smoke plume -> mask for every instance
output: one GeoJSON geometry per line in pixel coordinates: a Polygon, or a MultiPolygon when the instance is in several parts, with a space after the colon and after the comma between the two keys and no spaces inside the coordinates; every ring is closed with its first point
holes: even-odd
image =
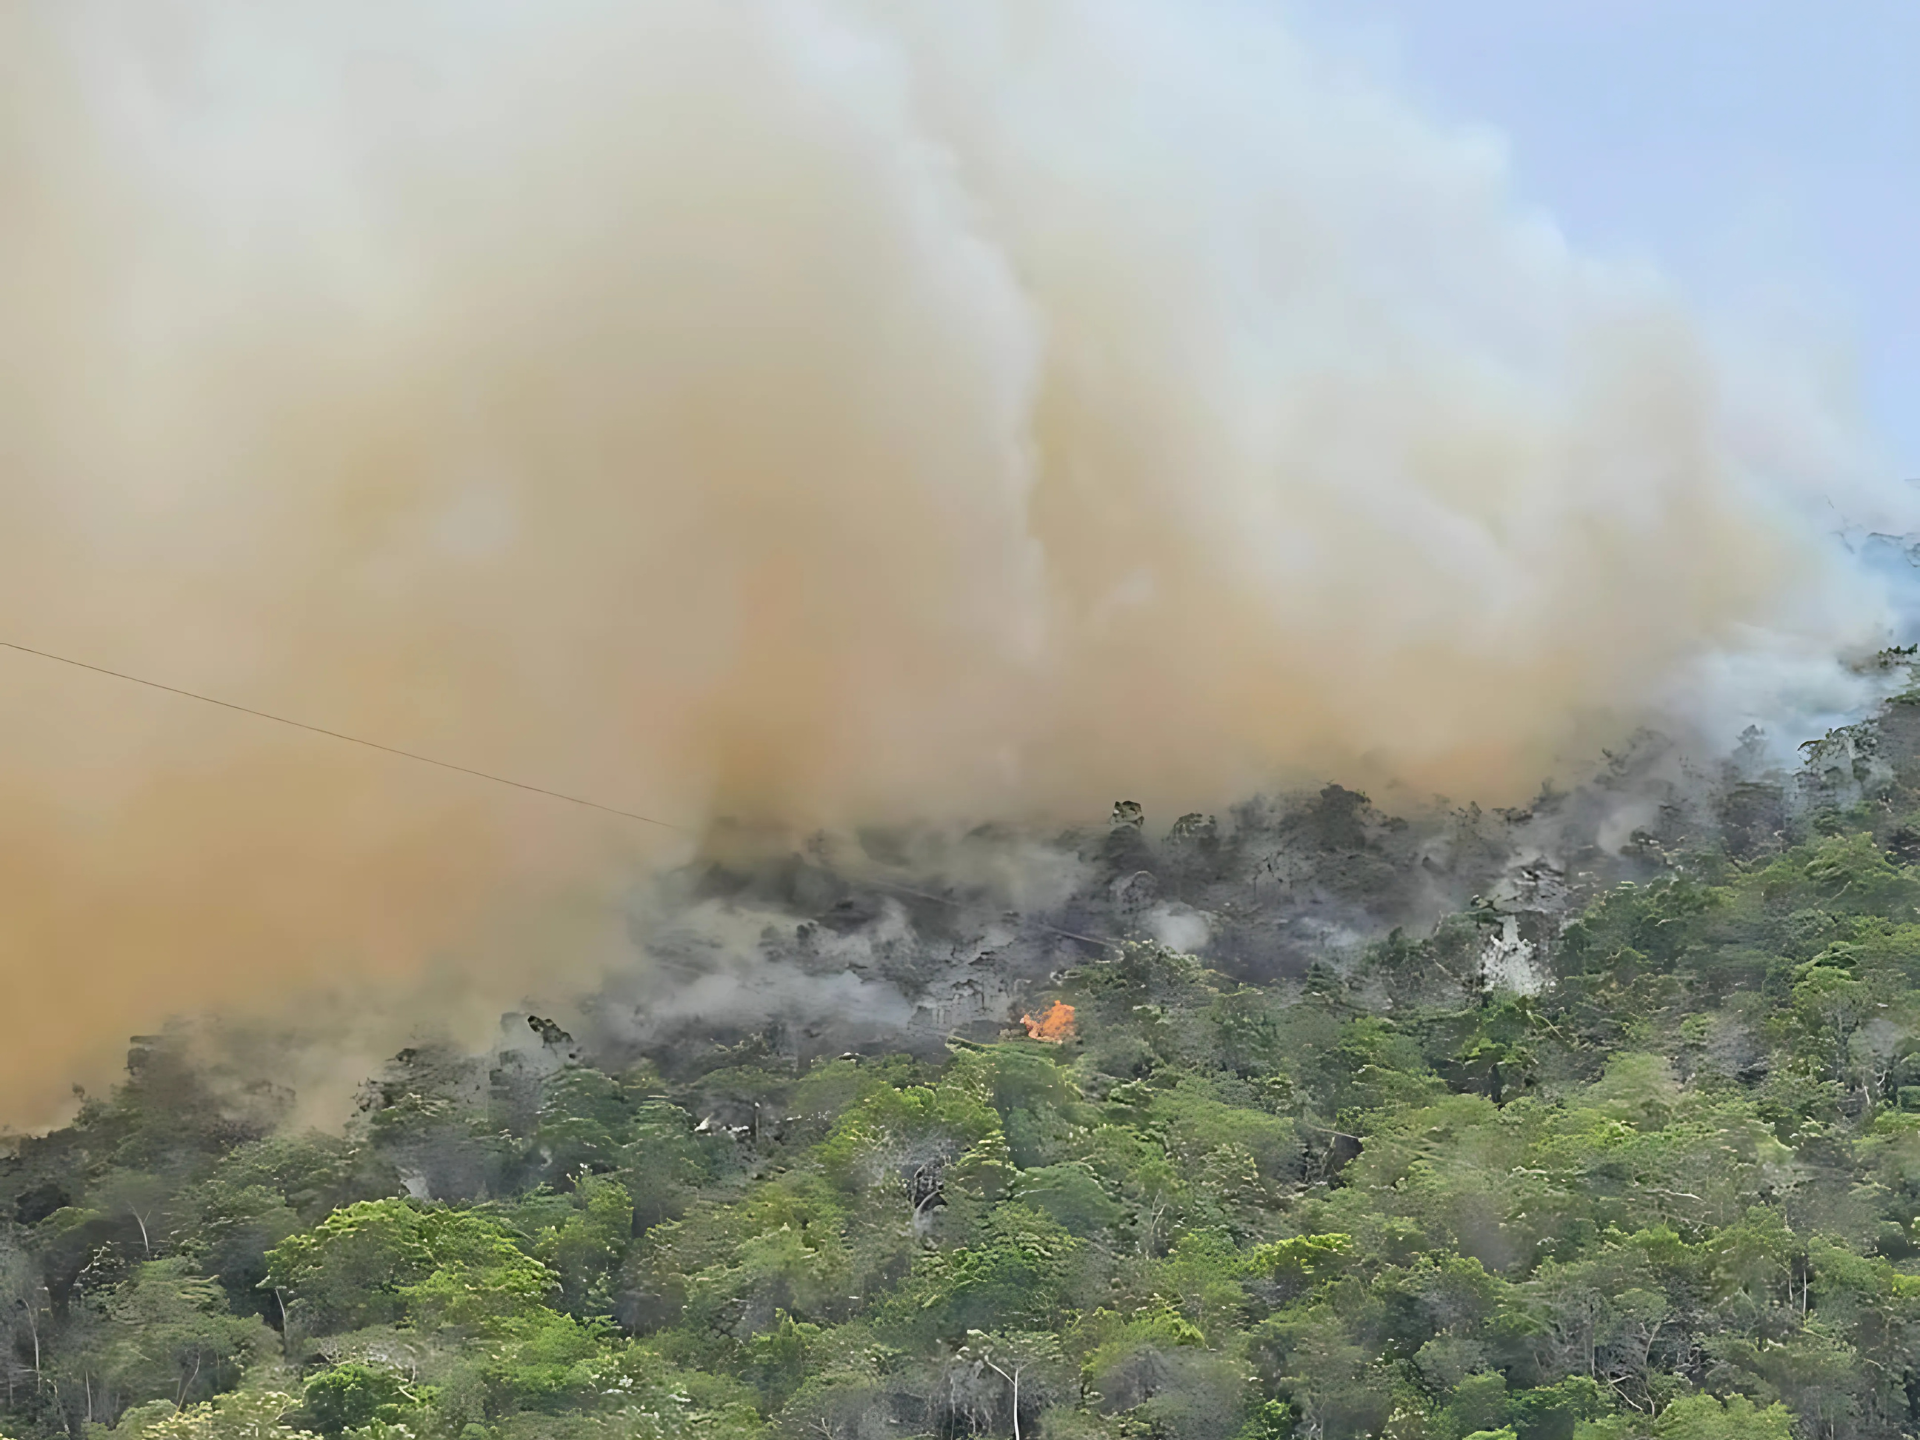
{"type": "MultiPolygon", "coordinates": [[[[685,826],[656,830],[0,650],[0,1112],[27,1120],[166,1013],[427,997],[445,1015],[516,986],[602,965],[622,944],[605,899],[624,874],[687,851],[715,816],[789,827],[1100,813],[1120,793],[1165,813],[1312,776],[1493,797],[1531,788],[1564,757],[1654,717],[1719,724],[1811,700],[1839,649],[1879,639],[1881,600],[1819,538],[1827,496],[1863,471],[1846,423],[1786,370],[1720,354],[1656,277],[1584,258],[1513,198],[1497,144],[1444,130],[1304,49],[1265,7],[1214,0],[546,0],[17,1],[0,9],[0,637],[685,826]]],[[[1853,518],[1883,524],[1864,485],[1845,497],[1853,518]]]]}

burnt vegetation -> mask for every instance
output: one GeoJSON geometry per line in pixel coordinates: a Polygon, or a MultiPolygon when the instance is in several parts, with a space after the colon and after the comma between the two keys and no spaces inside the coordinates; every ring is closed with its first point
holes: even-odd
{"type": "Polygon", "coordinates": [[[1791,773],[1770,768],[1757,735],[1712,773],[1693,773],[1647,736],[1584,785],[1502,813],[1444,806],[1404,819],[1343,787],[1155,827],[1137,805],[1041,847],[1064,878],[1022,904],[962,860],[1016,845],[1007,834],[967,836],[936,865],[917,837],[882,833],[677,877],[678,908],[635,921],[655,988],[612,985],[572,1022],[515,1014],[487,1055],[420,1044],[370,1079],[343,1134],[295,1132],[287,1095],[195,1060],[183,1034],[137,1040],[123,1082],[53,1134],[12,1138],[0,1159],[0,1429],[20,1440],[306,1435],[469,1440],[707,1437],[1176,1437],[1180,1440],[1734,1440],[1882,1440],[1920,1432],[1920,704],[1901,696],[1874,719],[1814,741],[1791,773]],[[759,1012],[663,1005],[741,947],[756,973],[778,976],[759,1012]]]}

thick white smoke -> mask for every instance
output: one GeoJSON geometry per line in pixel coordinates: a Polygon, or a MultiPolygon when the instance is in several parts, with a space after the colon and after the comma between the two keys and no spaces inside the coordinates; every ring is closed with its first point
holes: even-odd
{"type": "MultiPolygon", "coordinates": [[[[1857,483],[1845,426],[1777,369],[1720,357],[1658,280],[1585,260],[1511,195],[1499,153],[1322,64],[1262,7],[1197,0],[270,0],[21,0],[0,10],[0,635],[692,826],[719,814],[795,825],[1086,812],[1120,794],[1187,809],[1308,775],[1487,794],[1532,786],[1569,751],[1676,711],[1717,723],[1829,676],[1836,651],[1878,639],[1880,603],[1820,539],[1821,486],[1857,483]]],[[[0,1104],[21,1112],[165,1010],[251,1005],[458,955],[465,970],[508,977],[594,950],[609,856],[639,839],[545,803],[0,652],[0,983],[37,1028],[0,1058],[0,1104]],[[573,884],[575,930],[499,935],[496,918],[573,884]]]]}

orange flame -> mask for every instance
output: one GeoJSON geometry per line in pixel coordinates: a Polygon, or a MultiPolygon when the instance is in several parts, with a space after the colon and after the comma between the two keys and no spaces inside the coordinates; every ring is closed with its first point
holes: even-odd
{"type": "Polygon", "coordinates": [[[1064,1043],[1075,1038],[1075,1011],[1073,1006],[1060,1002],[1056,1002],[1042,1018],[1037,1020],[1031,1014],[1022,1016],[1022,1022],[1031,1038],[1054,1044],[1064,1043]]]}

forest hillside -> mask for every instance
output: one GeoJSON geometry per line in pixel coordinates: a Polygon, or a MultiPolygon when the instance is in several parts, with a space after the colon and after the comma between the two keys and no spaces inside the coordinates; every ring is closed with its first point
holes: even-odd
{"type": "MultiPolygon", "coordinates": [[[[135,1044],[124,1082],[55,1133],[11,1139],[0,1165],[0,1427],[16,1440],[348,1436],[366,1440],[667,1440],[671,1437],[1170,1437],[1174,1440],[1878,1440],[1920,1433],[1920,856],[1920,705],[1903,696],[1876,719],[1813,744],[1798,776],[1722,777],[1697,826],[1673,806],[1622,850],[1639,870],[1564,876],[1554,914],[1497,895],[1314,960],[1302,940],[1264,976],[1148,938],[1084,936],[1074,963],[1021,985],[1025,1009],[942,1040],[811,1054],[774,1022],[733,1039],[596,1047],[540,1016],[487,1057],[427,1046],[396,1056],[342,1134],[293,1132],[272,1090],[236,1091],[167,1036],[135,1044]]],[[[1355,825],[1324,843],[1351,868],[1389,864],[1392,828],[1355,825]]],[[[1106,847],[1146,844],[1124,806],[1106,847]]]]}

